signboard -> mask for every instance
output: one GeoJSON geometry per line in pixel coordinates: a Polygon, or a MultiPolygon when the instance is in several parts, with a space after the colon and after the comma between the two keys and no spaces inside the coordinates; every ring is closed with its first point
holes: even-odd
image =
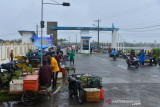
{"type": "Polygon", "coordinates": [[[89,50],[89,40],[83,40],[83,50],[89,50]]]}
{"type": "MultiPolygon", "coordinates": [[[[42,44],[42,48],[46,48],[52,45],[53,45],[53,35],[48,36],[50,37],[43,37],[42,41],[43,39],[42,44]]],[[[35,39],[34,37],[35,43],[35,47],[38,47],[39,50],[41,47],[41,37],[38,37],[38,35],[35,35],[35,39]]]]}

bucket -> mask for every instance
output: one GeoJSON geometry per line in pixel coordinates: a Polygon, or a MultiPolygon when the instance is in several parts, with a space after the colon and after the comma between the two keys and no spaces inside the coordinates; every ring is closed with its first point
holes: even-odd
{"type": "Polygon", "coordinates": [[[62,69],[62,75],[65,76],[66,74],[66,70],[64,69],[62,69]]]}
{"type": "Polygon", "coordinates": [[[105,90],[101,89],[100,94],[100,99],[104,99],[104,94],[103,96],[104,91],[105,90]]]}

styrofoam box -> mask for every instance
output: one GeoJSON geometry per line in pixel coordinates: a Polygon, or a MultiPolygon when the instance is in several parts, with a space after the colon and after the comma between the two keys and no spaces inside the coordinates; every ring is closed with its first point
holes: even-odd
{"type": "Polygon", "coordinates": [[[10,92],[16,92],[23,91],[23,79],[14,79],[14,80],[10,82],[10,92]]]}

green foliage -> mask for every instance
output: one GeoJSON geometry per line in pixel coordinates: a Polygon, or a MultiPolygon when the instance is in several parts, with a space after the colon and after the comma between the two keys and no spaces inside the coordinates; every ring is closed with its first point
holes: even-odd
{"type": "Polygon", "coordinates": [[[4,93],[0,92],[0,102],[6,101],[10,100],[10,98],[8,94],[9,93],[4,93]]]}
{"type": "Polygon", "coordinates": [[[84,53],[81,55],[90,55],[90,53],[84,53]]]}
{"type": "Polygon", "coordinates": [[[10,42],[11,43],[15,42],[19,43],[22,42],[22,39],[15,39],[13,40],[4,40],[4,42],[10,42]]]}
{"type": "Polygon", "coordinates": [[[152,51],[152,56],[158,58],[160,57],[160,48],[153,48],[152,51]]]}
{"type": "Polygon", "coordinates": [[[127,49],[126,48],[125,53],[130,53],[131,51],[131,49],[127,49]]]}

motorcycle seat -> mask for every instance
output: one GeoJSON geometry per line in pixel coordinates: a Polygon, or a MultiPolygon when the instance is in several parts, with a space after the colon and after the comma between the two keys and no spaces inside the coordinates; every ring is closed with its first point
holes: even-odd
{"type": "Polygon", "coordinates": [[[70,77],[69,80],[69,82],[76,82],[76,78],[74,77],[70,77]]]}

